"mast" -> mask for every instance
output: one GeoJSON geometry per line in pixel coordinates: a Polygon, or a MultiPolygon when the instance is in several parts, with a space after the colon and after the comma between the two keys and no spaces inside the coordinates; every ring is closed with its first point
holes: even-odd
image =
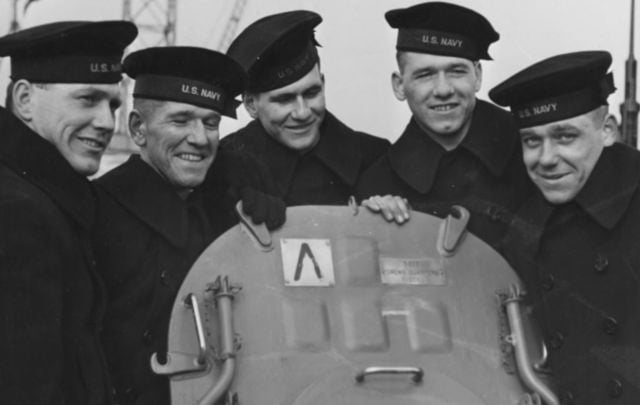
{"type": "Polygon", "coordinates": [[[630,30],[629,51],[629,56],[625,64],[625,97],[624,102],[620,104],[621,119],[622,117],[621,128],[621,132],[622,142],[635,148],[638,148],[637,139],[637,134],[638,114],[640,107],[636,99],[636,82],[637,64],[634,55],[634,22],[635,0],[631,0],[630,30]]]}

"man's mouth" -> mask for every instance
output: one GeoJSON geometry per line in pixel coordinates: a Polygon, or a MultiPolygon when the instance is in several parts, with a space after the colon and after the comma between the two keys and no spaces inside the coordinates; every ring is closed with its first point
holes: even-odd
{"type": "Polygon", "coordinates": [[[182,160],[190,162],[199,162],[205,159],[205,158],[202,154],[188,153],[180,153],[176,155],[176,157],[182,160]]]}
{"type": "Polygon", "coordinates": [[[293,125],[287,125],[287,127],[286,128],[292,131],[302,132],[303,131],[307,130],[312,126],[313,122],[313,121],[310,122],[301,124],[293,125]]]}
{"type": "Polygon", "coordinates": [[[559,180],[563,178],[569,174],[565,173],[539,173],[538,176],[539,177],[544,180],[548,182],[554,182],[559,180]]]}
{"type": "Polygon", "coordinates": [[[92,149],[102,150],[106,148],[106,142],[92,138],[80,137],[77,139],[80,141],[85,145],[92,149]]]}
{"type": "Polygon", "coordinates": [[[458,107],[458,103],[445,103],[447,104],[442,104],[434,105],[430,106],[430,109],[433,110],[437,112],[448,112],[458,107]]]}

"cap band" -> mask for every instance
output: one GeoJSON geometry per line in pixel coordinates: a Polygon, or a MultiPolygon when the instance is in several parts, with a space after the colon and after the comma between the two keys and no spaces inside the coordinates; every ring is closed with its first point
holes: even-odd
{"type": "Polygon", "coordinates": [[[302,52],[292,59],[282,64],[271,64],[268,57],[264,63],[256,65],[255,72],[250,72],[250,82],[248,88],[249,91],[262,92],[280,88],[295,82],[301,78],[313,68],[319,60],[317,50],[313,43],[309,42],[302,52]]]}
{"type": "Polygon", "coordinates": [[[110,57],[100,56],[68,55],[53,56],[49,55],[40,57],[34,56],[23,58],[15,56],[11,58],[11,76],[12,80],[26,79],[34,82],[51,83],[118,83],[121,79],[121,54],[110,57]]]}
{"type": "Polygon", "coordinates": [[[523,128],[540,125],[573,117],[586,113],[600,106],[607,104],[606,100],[608,95],[615,89],[613,82],[613,75],[609,72],[596,87],[591,87],[573,92],[538,100],[537,101],[510,107],[519,128],[523,128]]]}
{"type": "Polygon", "coordinates": [[[456,56],[474,60],[478,58],[478,52],[476,44],[469,38],[459,34],[430,30],[414,28],[400,28],[398,34],[396,48],[397,50],[446,55],[449,56],[456,56]]]}
{"type": "Polygon", "coordinates": [[[177,77],[154,75],[147,74],[138,76],[135,83],[133,94],[134,97],[146,97],[156,99],[182,102],[198,106],[215,110],[225,115],[235,118],[235,109],[237,105],[233,99],[229,100],[225,92],[221,88],[203,82],[177,77]]]}

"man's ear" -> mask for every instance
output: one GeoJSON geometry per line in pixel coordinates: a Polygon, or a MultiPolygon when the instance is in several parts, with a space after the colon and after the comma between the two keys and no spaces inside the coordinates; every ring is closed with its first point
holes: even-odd
{"type": "Polygon", "coordinates": [[[606,147],[613,145],[616,141],[616,140],[620,138],[619,129],[616,118],[611,114],[607,114],[604,121],[602,130],[604,145],[606,147]]]}
{"type": "Polygon", "coordinates": [[[23,122],[30,123],[33,119],[33,106],[35,87],[35,85],[24,79],[20,79],[14,83],[12,90],[12,103],[14,112],[23,122]]]}
{"type": "Polygon", "coordinates": [[[392,73],[391,80],[392,87],[395,97],[400,101],[405,101],[406,97],[404,89],[403,80],[401,73],[397,71],[392,73]]]}
{"type": "Polygon", "coordinates": [[[483,74],[482,70],[482,66],[480,62],[479,61],[474,63],[474,68],[476,76],[475,88],[475,92],[477,92],[480,90],[482,83],[483,74]]]}
{"type": "Polygon", "coordinates": [[[252,119],[258,119],[258,109],[257,105],[258,101],[257,99],[259,95],[251,93],[246,93],[243,98],[244,107],[252,119]]]}
{"type": "Polygon", "coordinates": [[[141,148],[145,146],[147,142],[146,135],[146,129],[144,120],[142,115],[140,111],[134,108],[130,113],[128,122],[129,132],[132,139],[137,146],[141,148]]]}

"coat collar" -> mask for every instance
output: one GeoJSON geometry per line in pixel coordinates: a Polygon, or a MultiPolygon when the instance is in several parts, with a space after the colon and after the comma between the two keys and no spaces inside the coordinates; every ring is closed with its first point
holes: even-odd
{"type": "MultiPolygon", "coordinates": [[[[469,131],[458,148],[464,148],[478,158],[489,171],[497,177],[503,174],[518,144],[517,129],[510,115],[496,107],[481,100],[477,100],[469,131]]],[[[389,157],[393,168],[404,181],[421,194],[429,192],[438,174],[438,167],[441,159],[447,152],[443,147],[428,136],[418,125],[413,117],[402,135],[389,151],[389,157]]]]}
{"type": "Polygon", "coordinates": [[[360,153],[358,141],[356,137],[346,135],[355,132],[340,121],[327,111],[321,130],[322,134],[320,140],[316,146],[311,152],[337,175],[339,176],[344,183],[352,187],[355,186],[356,180],[362,164],[362,156],[360,153]]]}
{"type": "Polygon", "coordinates": [[[95,206],[95,196],[90,182],[82,175],[76,172],[52,144],[34,132],[11,113],[0,106],[0,160],[22,177],[34,184],[45,192],[62,209],[82,227],[88,230],[92,225],[94,220],[95,206]]]}
{"type": "MultiPolygon", "coordinates": [[[[174,189],[151,167],[137,155],[132,155],[129,160],[97,180],[98,185],[121,204],[130,212],[169,241],[172,245],[181,248],[187,245],[189,228],[188,202],[180,198],[174,189]]],[[[200,198],[199,192],[196,190],[190,195],[188,200],[194,200],[200,198]]]]}
{"type": "MultiPolygon", "coordinates": [[[[350,186],[354,186],[362,164],[362,159],[357,138],[349,135],[354,131],[341,122],[328,111],[320,128],[321,134],[318,144],[307,153],[316,157],[345,183],[350,186]]],[[[286,147],[272,138],[256,119],[245,127],[244,131],[249,140],[247,150],[252,153],[258,155],[272,170],[281,193],[285,194],[296,170],[297,160],[303,156],[299,153],[286,147]]]]}
{"type": "Polygon", "coordinates": [[[577,203],[598,223],[609,230],[613,229],[625,214],[634,195],[638,191],[640,182],[640,152],[621,144],[617,144],[605,148],[585,185],[576,198],[577,203]]]}

